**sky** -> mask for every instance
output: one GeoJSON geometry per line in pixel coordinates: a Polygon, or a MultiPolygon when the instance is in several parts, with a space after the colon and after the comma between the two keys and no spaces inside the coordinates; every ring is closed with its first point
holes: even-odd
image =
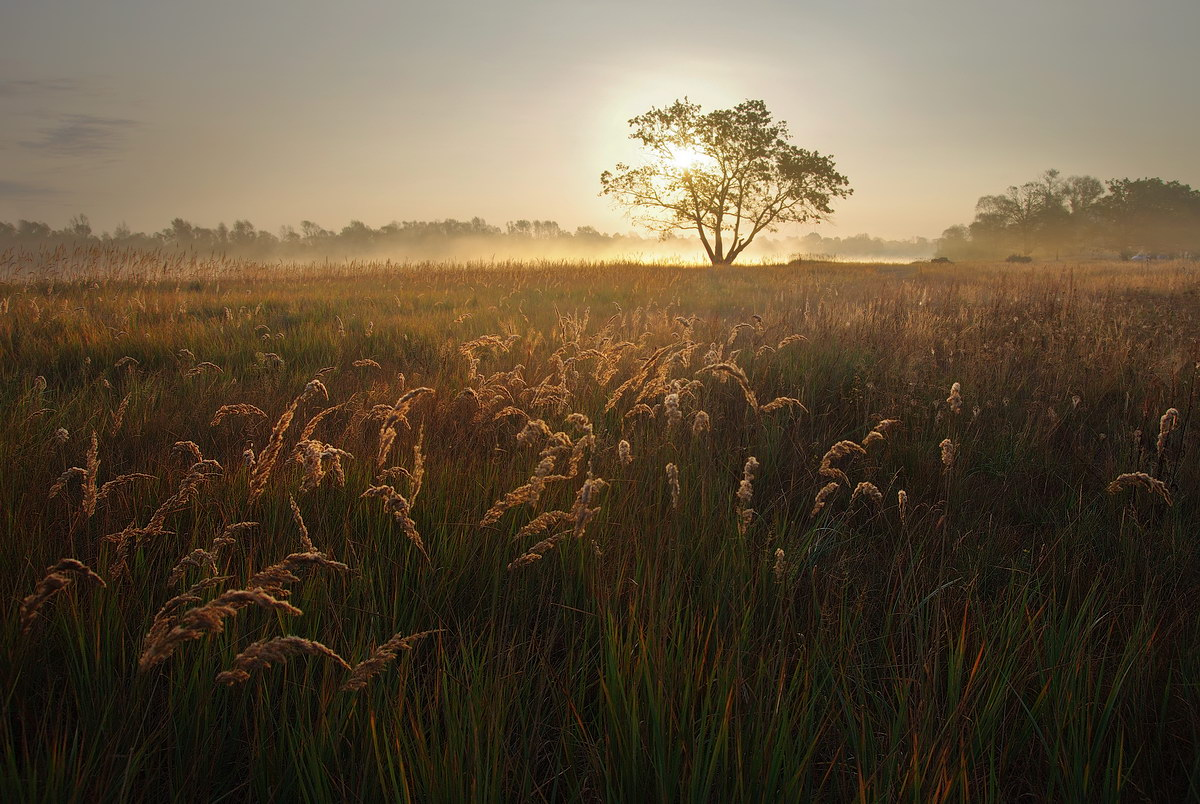
{"type": "Polygon", "coordinates": [[[280,0],[109,0],[7,2],[0,18],[0,220],[37,219],[62,227],[73,214],[86,213],[96,229],[160,230],[177,216],[205,226],[246,218],[268,231],[306,219],[337,230],[354,218],[376,227],[394,220],[483,217],[494,224],[525,218],[624,232],[635,226],[599,193],[599,173],[638,154],[628,136],[628,118],[685,96],[707,108],[725,108],[754,97],[789,124],[794,144],[832,156],[855,190],[817,230],[825,236],[935,237],[950,224],[970,221],[977,197],[1033,178],[1047,168],[1105,178],[1158,176],[1200,186],[1199,2],[1195,0],[841,0],[837,2],[558,0],[391,2],[280,0]]]}

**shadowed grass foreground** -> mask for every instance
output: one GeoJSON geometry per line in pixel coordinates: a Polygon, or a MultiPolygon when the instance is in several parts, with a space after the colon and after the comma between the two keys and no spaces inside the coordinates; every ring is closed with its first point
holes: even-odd
{"type": "Polygon", "coordinates": [[[1200,296],[1195,265],[815,266],[707,271],[630,266],[354,267],[336,273],[235,265],[183,280],[84,279],[0,287],[0,494],[5,562],[0,797],[6,800],[850,800],[1178,800],[1200,796],[1200,585],[1196,408],[1200,296]],[[1107,489],[1123,473],[1144,473],[1127,488],[1107,489]]]}

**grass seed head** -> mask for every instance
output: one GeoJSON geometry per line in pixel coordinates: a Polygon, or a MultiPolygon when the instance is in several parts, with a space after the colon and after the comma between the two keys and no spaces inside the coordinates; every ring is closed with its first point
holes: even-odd
{"type": "Polygon", "coordinates": [[[229,685],[246,682],[253,671],[270,667],[274,664],[281,664],[293,656],[302,655],[325,656],[346,670],[351,670],[350,665],[332,649],[321,643],[295,636],[284,636],[254,643],[238,654],[230,668],[218,674],[215,681],[229,685]]]}
{"type": "Polygon", "coordinates": [[[843,469],[834,466],[835,462],[846,460],[855,456],[866,456],[866,449],[855,442],[847,440],[843,440],[834,444],[823,457],[819,469],[819,475],[832,478],[849,486],[850,481],[843,469]]]}
{"type": "Polygon", "coordinates": [[[284,601],[279,600],[261,588],[227,591],[207,603],[186,611],[177,618],[173,627],[155,634],[155,639],[147,639],[139,663],[139,669],[145,671],[168,659],[183,642],[201,639],[207,636],[223,632],[225,619],[250,606],[256,606],[294,616],[301,615],[302,611],[284,601]]]}
{"type": "Polygon", "coordinates": [[[106,586],[105,581],[86,565],[74,558],[63,558],[47,569],[47,573],[35,587],[34,591],[23,599],[20,605],[19,619],[21,623],[23,632],[29,632],[42,609],[49,600],[71,584],[74,579],[81,578],[94,580],[102,587],[106,586]]]}
{"type": "Polygon", "coordinates": [[[1179,411],[1175,408],[1169,408],[1160,419],[1160,428],[1156,443],[1158,456],[1162,457],[1166,448],[1170,434],[1178,428],[1181,420],[1179,411]]]}
{"type": "Polygon", "coordinates": [[[411,651],[417,642],[429,636],[444,632],[445,629],[434,629],[411,634],[406,636],[398,633],[376,648],[367,659],[353,667],[349,678],[342,686],[342,691],[358,691],[365,687],[370,680],[384,670],[395,658],[400,651],[411,651]]]}
{"type": "Polygon", "coordinates": [[[867,481],[864,481],[857,484],[851,496],[851,504],[860,497],[871,501],[877,509],[881,508],[883,503],[883,496],[879,489],[872,483],[867,481]]]}
{"type": "Polygon", "coordinates": [[[1173,505],[1173,498],[1169,488],[1164,482],[1143,472],[1135,472],[1121,474],[1107,485],[1108,494],[1116,494],[1126,489],[1140,489],[1157,496],[1165,502],[1168,506],[1173,505]]]}
{"type": "Polygon", "coordinates": [[[957,456],[957,447],[948,437],[939,444],[941,461],[944,467],[948,471],[954,466],[957,456]]]}
{"type": "Polygon", "coordinates": [[[816,516],[825,506],[828,502],[839,490],[841,486],[838,481],[833,481],[828,483],[819,490],[814,499],[814,505],[810,513],[811,516],[816,516]]]}
{"type": "Polygon", "coordinates": [[[959,382],[953,382],[951,389],[946,401],[951,412],[956,415],[961,412],[963,404],[963,399],[961,393],[961,386],[959,382]]]}

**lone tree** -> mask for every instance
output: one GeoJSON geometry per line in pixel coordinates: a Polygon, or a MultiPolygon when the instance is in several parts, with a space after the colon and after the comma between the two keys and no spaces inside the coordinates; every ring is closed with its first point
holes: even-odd
{"type": "Polygon", "coordinates": [[[703,113],[700,106],[684,99],[664,108],[655,108],[630,120],[631,138],[641,143],[647,155],[646,163],[640,166],[621,164],[601,175],[602,193],[629,207],[638,222],[665,235],[674,231],[696,231],[713,266],[732,264],[761,231],[773,231],[782,224],[825,220],[832,212],[830,201],[852,194],[845,176],[838,173],[831,158],[790,145],[787,124],[774,121],[762,100],[747,100],[732,108],[703,113]]]}

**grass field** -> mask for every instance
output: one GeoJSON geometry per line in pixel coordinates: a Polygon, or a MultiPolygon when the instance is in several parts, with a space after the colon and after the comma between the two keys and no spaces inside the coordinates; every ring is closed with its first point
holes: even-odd
{"type": "Polygon", "coordinates": [[[1195,422],[1200,335],[1200,267],[1193,263],[902,266],[822,265],[711,270],[613,265],[279,267],[215,261],[186,276],[174,262],[148,280],[59,273],[57,281],[14,279],[0,288],[0,527],[3,533],[0,800],[606,801],[1174,801],[1200,798],[1200,442],[1195,422]]]}

